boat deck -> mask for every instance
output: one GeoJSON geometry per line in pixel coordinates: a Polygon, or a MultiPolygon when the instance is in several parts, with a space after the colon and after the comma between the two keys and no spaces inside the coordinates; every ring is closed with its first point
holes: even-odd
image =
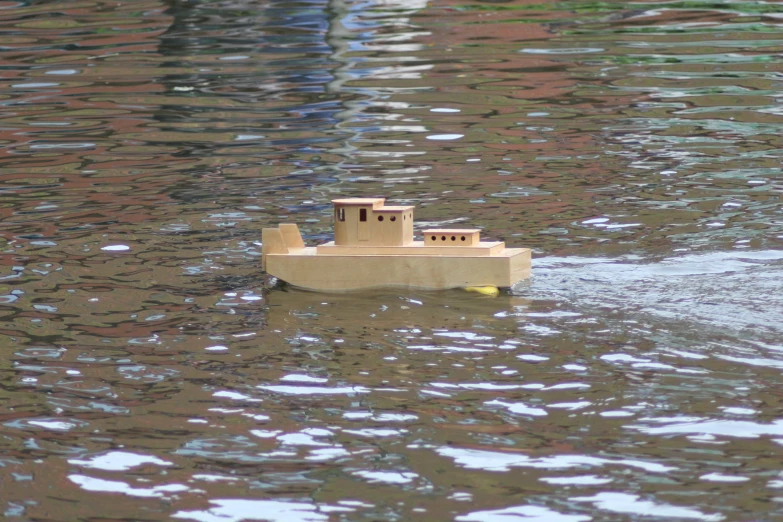
{"type": "Polygon", "coordinates": [[[418,256],[422,255],[433,256],[476,257],[494,256],[502,253],[505,248],[505,242],[480,242],[474,246],[452,246],[428,245],[421,241],[414,241],[404,246],[337,246],[332,241],[316,247],[316,255],[409,255],[418,256]]]}

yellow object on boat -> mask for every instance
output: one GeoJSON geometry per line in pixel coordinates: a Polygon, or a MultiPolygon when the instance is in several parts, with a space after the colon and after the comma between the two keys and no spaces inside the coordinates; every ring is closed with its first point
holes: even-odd
{"type": "Polygon", "coordinates": [[[499,295],[500,291],[499,291],[498,287],[489,285],[487,286],[477,286],[465,287],[465,291],[478,293],[483,295],[495,297],[499,295]]]}

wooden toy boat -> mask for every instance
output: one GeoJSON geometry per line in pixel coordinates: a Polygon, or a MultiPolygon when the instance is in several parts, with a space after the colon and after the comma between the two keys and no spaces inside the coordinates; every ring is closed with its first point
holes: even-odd
{"type": "Polygon", "coordinates": [[[315,247],[305,246],[296,224],[282,224],[277,228],[262,229],[262,268],[269,274],[297,287],[321,291],[353,290],[389,286],[426,289],[442,289],[490,285],[505,288],[531,275],[531,250],[526,248],[505,248],[505,243],[480,241],[480,229],[423,229],[424,241],[413,241],[413,206],[386,206],[384,198],[334,199],[335,240],[315,247]]]}

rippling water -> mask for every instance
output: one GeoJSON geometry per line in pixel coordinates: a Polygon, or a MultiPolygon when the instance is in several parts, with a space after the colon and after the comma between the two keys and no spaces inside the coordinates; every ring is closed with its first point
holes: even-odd
{"type": "Polygon", "coordinates": [[[460,522],[634,520],[773,521],[783,517],[783,395],[783,221],[781,161],[783,5],[758,1],[568,2],[417,0],[227,0],[41,1],[0,1],[0,314],[0,511],[11,520],[190,520],[203,521],[456,520],[460,522]],[[260,271],[260,228],[284,221],[298,222],[310,245],[331,238],[331,199],[338,196],[382,196],[417,207],[417,226],[473,224],[492,238],[535,249],[534,277],[495,299],[466,293],[383,291],[330,296],[277,287],[260,271]]]}

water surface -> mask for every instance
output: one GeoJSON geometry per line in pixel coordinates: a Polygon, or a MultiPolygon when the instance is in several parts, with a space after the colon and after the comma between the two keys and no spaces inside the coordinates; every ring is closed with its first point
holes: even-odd
{"type": "Polygon", "coordinates": [[[783,218],[780,162],[782,7],[769,2],[472,2],[409,0],[42,2],[0,2],[0,144],[0,510],[11,520],[418,520],[579,522],[593,520],[774,520],[783,516],[781,373],[783,369],[783,218]],[[277,286],[260,270],[260,228],[286,221],[298,223],[310,245],[331,238],[331,198],[382,195],[416,207],[417,227],[473,225],[487,237],[535,249],[534,277],[494,299],[460,291],[428,292],[389,290],[329,296],[277,286]]]}

